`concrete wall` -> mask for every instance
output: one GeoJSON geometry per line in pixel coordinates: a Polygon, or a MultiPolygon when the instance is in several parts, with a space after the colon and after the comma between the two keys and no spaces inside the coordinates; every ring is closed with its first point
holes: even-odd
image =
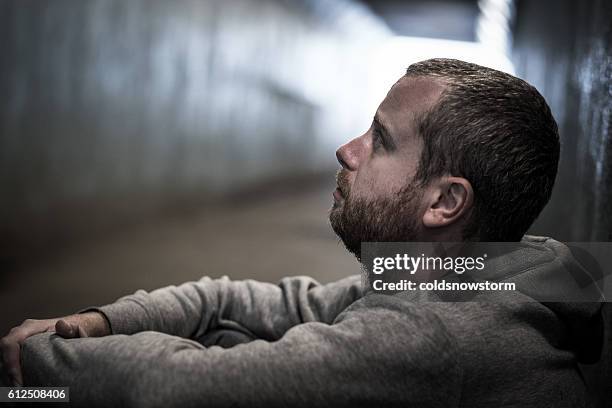
{"type": "Polygon", "coordinates": [[[4,0],[0,2],[0,197],[0,234],[3,251],[15,251],[22,247],[44,247],[57,242],[74,240],[95,231],[154,214],[162,208],[194,203],[270,180],[289,179],[335,168],[334,149],[341,141],[361,130],[374,112],[365,112],[363,100],[368,89],[361,50],[371,41],[387,33],[380,24],[363,9],[348,1],[336,2],[265,0],[4,0]]]}
{"type": "Polygon", "coordinates": [[[518,74],[536,86],[548,100],[559,124],[562,143],[561,161],[556,185],[551,202],[532,229],[536,233],[549,235],[565,240],[612,240],[612,93],[612,2],[605,0],[519,0],[516,4],[516,24],[514,36],[514,60],[518,74]]]}

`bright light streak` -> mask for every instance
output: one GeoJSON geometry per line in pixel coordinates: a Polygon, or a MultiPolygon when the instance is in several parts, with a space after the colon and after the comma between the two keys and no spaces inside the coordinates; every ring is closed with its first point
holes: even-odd
{"type": "Polygon", "coordinates": [[[416,62],[432,58],[452,58],[474,63],[514,74],[514,68],[512,63],[503,51],[504,47],[497,48],[477,42],[456,41],[415,37],[407,37],[397,36],[385,40],[382,44],[371,49],[369,60],[371,73],[370,92],[372,104],[369,109],[373,113],[392,85],[402,76],[409,65],[416,62]]]}

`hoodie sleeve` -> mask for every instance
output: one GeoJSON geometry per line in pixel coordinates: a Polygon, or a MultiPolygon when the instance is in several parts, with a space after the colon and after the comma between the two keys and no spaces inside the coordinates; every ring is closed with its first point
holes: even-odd
{"type": "Polygon", "coordinates": [[[206,348],[193,341],[154,332],[142,332],[131,336],[117,335],[100,338],[64,339],[52,334],[35,335],[25,342],[23,352],[24,379],[27,386],[70,386],[70,401],[78,406],[128,406],[132,407],[169,406],[193,407],[200,406],[220,407],[265,406],[322,407],[389,406],[448,407],[457,406],[463,380],[454,339],[435,315],[415,305],[384,304],[360,300],[340,316],[334,324],[313,322],[292,327],[280,340],[273,342],[258,340],[227,349],[216,346],[206,348]]]}
{"type": "Polygon", "coordinates": [[[155,331],[196,340],[212,330],[228,329],[244,334],[249,337],[270,340],[278,339],[290,328],[298,324],[309,322],[331,323],[339,313],[361,296],[360,275],[355,275],[327,285],[321,285],[309,277],[294,277],[282,279],[278,285],[251,280],[231,281],[226,277],[215,280],[205,277],[198,281],[167,287],[150,292],[139,290],[135,294],[123,297],[113,304],[88,310],[98,310],[107,317],[113,334],[132,334],[144,331],[155,331]]]}

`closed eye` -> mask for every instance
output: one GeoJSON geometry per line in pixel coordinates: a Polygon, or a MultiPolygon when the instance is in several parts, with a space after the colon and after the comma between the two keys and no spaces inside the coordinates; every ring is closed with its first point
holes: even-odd
{"type": "Polygon", "coordinates": [[[372,132],[372,141],[373,151],[375,152],[385,147],[385,142],[382,134],[379,128],[375,125],[372,132]]]}
{"type": "Polygon", "coordinates": [[[372,127],[372,137],[373,149],[374,151],[378,150],[382,148],[389,152],[393,152],[396,148],[396,146],[393,139],[390,135],[386,127],[382,125],[378,118],[375,116],[372,127]]]}

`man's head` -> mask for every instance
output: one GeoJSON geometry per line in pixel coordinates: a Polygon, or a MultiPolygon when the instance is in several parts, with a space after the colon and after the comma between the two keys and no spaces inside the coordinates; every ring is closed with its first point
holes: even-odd
{"type": "Polygon", "coordinates": [[[339,148],[336,154],[342,168],[338,175],[338,186],[330,216],[332,227],[350,251],[359,257],[361,242],[482,240],[487,241],[517,241],[521,238],[549,200],[557,170],[559,147],[557,126],[548,106],[536,89],[520,79],[495,70],[460,61],[447,59],[433,59],[411,65],[404,76],[393,86],[377,110],[373,123],[368,131],[339,148]]]}

